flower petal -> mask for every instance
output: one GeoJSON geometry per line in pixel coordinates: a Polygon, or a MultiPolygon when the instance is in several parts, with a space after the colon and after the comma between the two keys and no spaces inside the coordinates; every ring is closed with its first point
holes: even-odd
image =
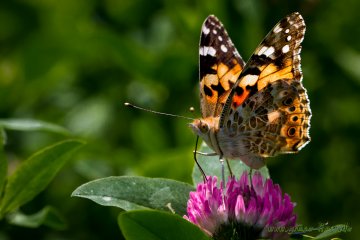
{"type": "Polygon", "coordinates": [[[207,183],[199,183],[195,192],[191,192],[187,207],[187,214],[184,218],[200,227],[206,233],[211,236],[216,233],[219,234],[220,229],[224,229],[224,226],[232,227],[237,226],[233,231],[256,231],[250,234],[255,234],[259,237],[269,238],[287,236],[282,233],[271,233],[266,230],[270,227],[291,227],[295,226],[296,220],[296,216],[293,212],[295,203],[291,202],[290,196],[287,194],[282,195],[281,187],[277,184],[273,184],[271,179],[264,180],[261,174],[257,172],[252,176],[252,180],[250,185],[247,171],[243,173],[238,181],[233,176],[228,179],[225,189],[217,186],[217,178],[209,175],[207,183]]]}

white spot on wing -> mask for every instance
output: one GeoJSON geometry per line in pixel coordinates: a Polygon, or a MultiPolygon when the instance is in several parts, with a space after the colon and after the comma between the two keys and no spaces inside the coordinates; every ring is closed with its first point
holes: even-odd
{"type": "Polygon", "coordinates": [[[205,35],[209,34],[210,30],[210,29],[205,26],[205,25],[202,27],[202,31],[205,35]]]}
{"type": "Polygon", "coordinates": [[[285,45],[282,49],[283,54],[284,53],[287,53],[289,50],[289,45],[285,45]]]}
{"type": "Polygon", "coordinates": [[[216,55],[216,51],[213,47],[209,47],[208,50],[208,54],[212,56],[215,56],[216,55]]]}
{"type": "Polygon", "coordinates": [[[226,46],[225,45],[221,45],[221,49],[223,52],[227,52],[228,50],[226,46]]]}
{"type": "Polygon", "coordinates": [[[279,118],[280,116],[280,112],[276,111],[268,113],[268,120],[270,123],[279,118]]]}
{"type": "Polygon", "coordinates": [[[275,52],[275,48],[271,46],[272,47],[263,46],[259,51],[257,54],[260,55],[264,54],[264,55],[268,57],[275,52]]]}
{"type": "Polygon", "coordinates": [[[291,30],[287,29],[286,28],[285,33],[289,33],[289,31],[291,30]]]}
{"type": "Polygon", "coordinates": [[[291,35],[287,36],[286,40],[289,41],[291,40],[291,36],[289,36],[291,35]]]}
{"type": "Polygon", "coordinates": [[[278,25],[276,25],[273,31],[275,33],[281,32],[282,30],[282,28],[278,25]]]}
{"type": "Polygon", "coordinates": [[[199,54],[203,56],[204,56],[204,49],[205,48],[201,47],[199,49],[199,54]]]}
{"type": "Polygon", "coordinates": [[[271,47],[268,48],[263,54],[264,54],[268,57],[275,52],[275,48],[271,46],[271,47]]]}
{"type": "Polygon", "coordinates": [[[216,55],[216,50],[212,47],[202,46],[204,47],[200,47],[199,52],[200,55],[205,56],[207,55],[214,56],[216,55]]]}
{"type": "Polygon", "coordinates": [[[265,46],[262,46],[262,47],[258,52],[258,53],[256,54],[261,55],[269,48],[265,46]]]}
{"type": "Polygon", "coordinates": [[[222,41],[224,39],[220,36],[218,36],[219,41],[222,41]]]}
{"type": "Polygon", "coordinates": [[[247,75],[243,78],[242,83],[244,83],[244,86],[251,85],[249,86],[253,86],[256,82],[257,81],[259,76],[257,75],[247,75]]]}
{"type": "Polygon", "coordinates": [[[214,29],[213,32],[215,34],[217,34],[217,30],[214,29]]]}

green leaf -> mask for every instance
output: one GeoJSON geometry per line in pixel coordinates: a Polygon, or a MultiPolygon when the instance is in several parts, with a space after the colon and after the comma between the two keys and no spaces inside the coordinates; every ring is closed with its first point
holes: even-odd
{"type": "Polygon", "coordinates": [[[58,230],[64,230],[67,226],[65,221],[63,217],[57,210],[50,206],[47,206],[43,208],[43,209],[36,213],[31,215],[27,215],[21,212],[17,211],[10,214],[7,217],[8,222],[11,224],[24,227],[32,228],[36,228],[42,225],[44,225],[52,228],[58,230]]]}
{"type": "Polygon", "coordinates": [[[5,142],[5,133],[3,129],[3,128],[0,127],[0,196],[2,196],[3,191],[6,181],[7,174],[8,164],[5,152],[3,147],[5,142]]]}
{"type": "Polygon", "coordinates": [[[68,136],[69,134],[70,136],[70,131],[61,126],[46,122],[38,120],[28,119],[0,119],[0,127],[2,127],[5,129],[11,130],[28,131],[45,131],[52,132],[68,136]]]}
{"type": "Polygon", "coordinates": [[[45,148],[37,152],[21,164],[12,175],[8,178],[8,182],[5,189],[5,194],[0,206],[0,213],[3,215],[8,212],[14,210],[32,199],[40,192],[45,189],[49,183],[77,149],[83,145],[84,143],[78,140],[66,140],[45,148]]]}
{"type": "Polygon", "coordinates": [[[351,232],[352,230],[352,229],[349,225],[343,224],[339,224],[337,225],[328,227],[327,229],[315,237],[314,240],[327,239],[335,235],[344,232],[342,233],[351,232]]]}
{"type": "Polygon", "coordinates": [[[80,197],[89,199],[101,205],[108,206],[115,206],[127,210],[150,208],[162,210],[173,210],[180,215],[184,215],[186,212],[187,201],[189,197],[189,192],[195,190],[192,186],[188,184],[168,179],[153,178],[137,177],[121,176],[119,177],[109,177],[89,182],[77,188],[72,194],[72,196],[80,197]]]}
{"type": "MultiPolygon", "coordinates": [[[[219,182],[221,179],[221,165],[219,160],[219,156],[206,156],[197,154],[197,160],[207,176],[217,176],[219,182]]],[[[234,175],[239,178],[244,171],[250,172],[250,168],[240,160],[229,160],[229,164],[234,175]]],[[[203,178],[200,171],[195,163],[192,176],[193,178],[193,182],[196,186],[197,183],[203,182],[203,178]]],[[[206,153],[211,153],[213,152],[204,142],[198,151],[206,153]]],[[[269,172],[266,166],[265,166],[258,170],[265,178],[270,178],[269,172]]],[[[229,171],[226,162],[224,163],[225,171],[225,180],[229,175],[229,171]]],[[[253,174],[257,171],[253,170],[253,174]]]]}
{"type": "Polygon", "coordinates": [[[196,226],[179,216],[174,214],[158,211],[138,210],[136,211],[124,212],[119,215],[118,220],[119,225],[123,234],[127,240],[136,240],[140,239],[155,240],[210,240],[210,238],[196,226]]]}

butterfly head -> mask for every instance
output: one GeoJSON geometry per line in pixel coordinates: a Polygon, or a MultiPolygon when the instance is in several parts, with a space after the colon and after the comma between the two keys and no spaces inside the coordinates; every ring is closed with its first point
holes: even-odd
{"type": "Polygon", "coordinates": [[[195,134],[202,138],[207,144],[207,145],[213,149],[217,149],[213,147],[215,143],[213,143],[213,136],[216,131],[217,128],[218,130],[218,118],[210,117],[209,118],[201,119],[196,119],[191,123],[189,125],[195,134]]]}
{"type": "Polygon", "coordinates": [[[209,134],[210,127],[208,123],[205,121],[201,119],[195,119],[190,125],[195,134],[199,135],[201,137],[205,136],[209,134]]]}

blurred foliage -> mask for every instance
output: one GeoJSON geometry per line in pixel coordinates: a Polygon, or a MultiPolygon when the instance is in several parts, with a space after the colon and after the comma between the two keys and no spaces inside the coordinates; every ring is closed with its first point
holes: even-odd
{"type": "MultiPolygon", "coordinates": [[[[119,210],[114,208],[104,208],[84,199],[70,198],[71,192],[84,182],[113,175],[138,175],[150,177],[165,177],[190,182],[193,163],[192,155],[195,139],[184,120],[160,116],[125,108],[122,103],[127,101],[156,110],[190,116],[189,106],[199,107],[198,90],[198,46],[201,24],[208,14],[216,14],[224,24],[243,58],[247,59],[267,32],[273,27],[275,23],[290,12],[299,11],[305,19],[307,27],[302,54],[302,65],[304,76],[304,84],[308,91],[313,114],[311,131],[312,141],[299,154],[282,156],[268,161],[270,175],[297,203],[298,222],[308,226],[317,226],[319,222],[327,222],[331,225],[347,223],[354,229],[347,237],[360,235],[360,212],[356,211],[360,193],[358,186],[360,173],[359,160],[360,111],[358,105],[360,101],[360,33],[358,11],[360,4],[359,0],[337,1],[311,0],[297,1],[271,0],[267,1],[235,0],[222,1],[114,0],[71,1],[13,0],[0,2],[0,118],[17,118],[36,119],[61,125],[89,143],[76,158],[61,171],[49,187],[32,201],[20,209],[28,215],[37,212],[48,203],[60,210],[67,222],[68,230],[58,231],[45,227],[34,229],[11,226],[1,221],[0,239],[119,239],[120,233],[116,221],[119,210]]],[[[64,136],[41,132],[23,132],[7,131],[5,149],[9,162],[10,172],[34,151],[64,138],[64,136]]]]}

